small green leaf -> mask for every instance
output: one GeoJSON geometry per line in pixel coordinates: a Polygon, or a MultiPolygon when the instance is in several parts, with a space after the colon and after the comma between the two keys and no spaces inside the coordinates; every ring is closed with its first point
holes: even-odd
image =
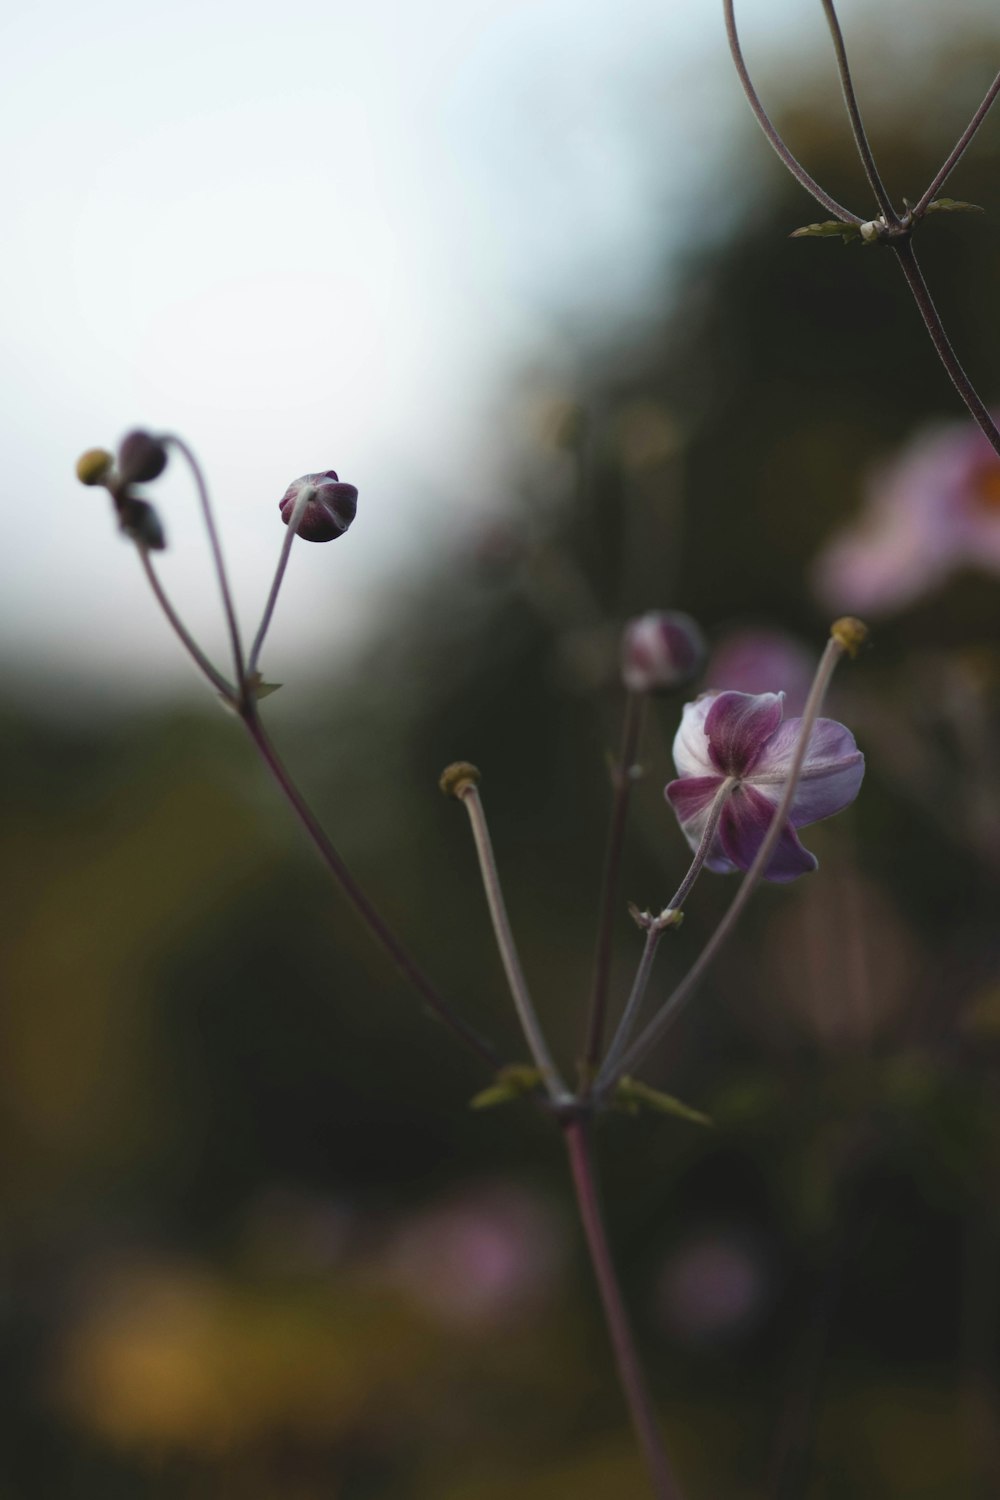
{"type": "Polygon", "coordinates": [[[835,220],[811,224],[801,227],[790,234],[789,238],[818,237],[839,237],[846,243],[860,237],[860,230],[859,226],[849,222],[835,220]]]}
{"type": "Polygon", "coordinates": [[[645,1106],[658,1112],[704,1126],[711,1126],[713,1122],[709,1116],[685,1104],[672,1095],[659,1091],[629,1077],[620,1080],[615,1095],[615,1104],[627,1113],[636,1114],[645,1106]]]}
{"type": "Polygon", "coordinates": [[[925,213],[940,212],[950,213],[961,212],[981,213],[985,212],[981,205],[945,197],[933,200],[928,204],[925,213]]]}
{"type": "Polygon", "coordinates": [[[543,1081],[541,1071],[533,1066],[522,1064],[505,1066],[497,1074],[496,1082],[478,1093],[470,1101],[470,1107],[474,1109],[485,1109],[503,1104],[524,1096],[534,1091],[543,1081]]]}
{"type": "Polygon", "coordinates": [[[248,687],[257,701],[269,696],[280,688],[281,684],[268,683],[264,681],[259,671],[252,674],[247,681],[248,687]]]}

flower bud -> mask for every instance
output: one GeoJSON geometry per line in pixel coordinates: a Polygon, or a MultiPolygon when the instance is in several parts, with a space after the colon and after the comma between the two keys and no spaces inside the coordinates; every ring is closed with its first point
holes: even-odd
{"type": "Polygon", "coordinates": [[[452,796],[460,800],[465,790],[478,784],[481,778],[480,770],[473,763],[460,761],[451,764],[444,769],[439,780],[440,790],[446,795],[452,796]]]}
{"type": "Polygon", "coordinates": [[[670,611],[652,611],[631,621],[626,625],[622,641],[622,673],[625,687],[634,694],[663,691],[691,679],[701,668],[705,655],[704,637],[697,623],[685,613],[670,611]]]}
{"type": "Polygon", "coordinates": [[[127,495],[119,504],[118,510],[120,530],[140,546],[148,550],[164,550],[166,546],[165,534],[157,512],[149,502],[127,495]]]}
{"type": "Polygon", "coordinates": [[[321,473],[304,475],[290,484],[279,504],[284,525],[289,525],[297,508],[301,506],[304,490],[312,491],[305,498],[296,533],[307,541],[324,542],[338,538],[348,529],[355,517],[357,505],[357,489],[352,485],[339,481],[336,472],[331,470],[321,473]]]}
{"type": "Polygon", "coordinates": [[[124,485],[135,483],[149,482],[159,477],[167,465],[168,456],[166,448],[161,440],[142,430],[133,430],[123,439],[118,449],[118,468],[121,480],[124,485]]]}
{"type": "Polygon", "coordinates": [[[79,481],[86,486],[96,486],[102,484],[110,472],[114,463],[113,456],[107,450],[95,448],[84,452],[77,461],[76,474],[79,481]]]}

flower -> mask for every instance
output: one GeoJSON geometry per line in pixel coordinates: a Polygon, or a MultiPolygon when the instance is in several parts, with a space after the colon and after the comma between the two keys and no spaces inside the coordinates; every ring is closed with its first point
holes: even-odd
{"type": "Polygon", "coordinates": [[[791,636],[779,630],[752,627],[731,631],[715,645],[702,679],[706,689],[725,687],[751,694],[781,689],[786,695],[786,708],[793,714],[802,713],[817,666],[816,656],[791,636]]]}
{"type": "Polygon", "coordinates": [[[405,1222],[387,1248],[385,1268],[388,1278],[426,1312],[457,1327],[504,1325],[531,1315],[554,1289],[563,1248],[558,1222],[544,1201],[514,1182],[499,1180],[479,1186],[471,1186],[438,1203],[431,1204],[405,1222]]]}
{"type": "Polygon", "coordinates": [[[143,430],[132,430],[119,444],[117,468],[121,483],[126,486],[139,482],[151,482],[160,476],[166,468],[168,460],[167,448],[162,440],[143,430]]]}
{"type": "Polygon", "coordinates": [[[287,527],[305,490],[312,491],[306,496],[296,533],[305,540],[323,542],[335,539],[345,533],[355,518],[358,492],[355,486],[339,481],[337,473],[331,470],[302,476],[291,483],[279,503],[282,519],[287,527]]]}
{"type": "MultiPolygon", "coordinates": [[[[664,791],[692,848],[698,849],[720,788],[731,782],[705,862],[708,868],[721,874],[749,868],[763,841],[785,787],[801,730],[801,719],[783,720],[784,693],[748,694],[728,691],[707,693],[685,706],[672,751],[679,776],[664,791]]],[[[864,772],[864,760],[849,730],[835,721],[819,718],[814,725],[788,817],[763,878],[785,882],[817,868],[817,860],[799,841],[795,830],[843,810],[857,795],[864,772]]]]}
{"type": "Polygon", "coordinates": [[[625,686],[631,693],[644,693],[669,689],[691,679],[701,667],[705,654],[704,638],[698,625],[689,615],[674,611],[652,611],[628,621],[622,637],[622,675],[625,686]]]}
{"type": "Polygon", "coordinates": [[[965,565],[1000,573],[1000,460],[979,428],[970,423],[940,425],[926,430],[890,465],[875,475],[864,511],[854,524],[834,538],[818,559],[813,577],[817,596],[827,605],[866,614],[886,613],[905,606],[965,565]]]}

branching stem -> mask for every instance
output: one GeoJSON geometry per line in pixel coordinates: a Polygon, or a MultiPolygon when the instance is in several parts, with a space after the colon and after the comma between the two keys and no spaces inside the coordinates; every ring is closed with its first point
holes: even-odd
{"type": "Polygon", "coordinates": [[[855,91],[842,32],[833,0],[821,0],[832,37],[844,99],[856,145],[870,186],[887,225],[891,227],[897,226],[899,222],[890,198],[879,174],[865,129],[855,91]]]}
{"type": "Polygon", "coordinates": [[[735,21],[734,0],[723,0],[728,41],[734,64],[743,89],[752,110],[768,140],[788,170],[813,198],[843,223],[861,224],[861,218],[842,206],[821,187],[791,152],[767,114],[751,79],[744,59],[735,21]]]}
{"type": "Polygon", "coordinates": [[[184,440],[175,434],[166,434],[161,441],[176,448],[188,464],[194,479],[208,536],[228,627],[237,684],[241,691],[245,690],[246,676],[241,638],[219,537],[205,476],[193,451],[184,440]]]}
{"type": "Polygon", "coordinates": [[[661,937],[667,928],[675,924],[683,904],[701,873],[712,846],[725,803],[735,783],[733,778],[726,777],[721,784],[714,798],[701,838],[690,867],[673,898],[657,917],[649,919],[643,951],[627,1004],[594,1086],[594,1092],[599,1101],[603,1097],[606,1081],[615,1077],[618,1061],[626,1047],[639,1014],[652,972],[653,965],[661,937]]]}

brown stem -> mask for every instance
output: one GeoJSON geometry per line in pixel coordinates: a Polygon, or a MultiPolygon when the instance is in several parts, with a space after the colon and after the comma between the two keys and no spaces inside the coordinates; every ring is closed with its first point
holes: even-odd
{"type": "Polygon", "coordinates": [[[430,1010],[449,1028],[468,1049],[475,1053],[495,1071],[502,1067],[502,1060],[491,1044],[482,1037],[441,997],[436,988],[409,954],[359,885],[292,779],[266,734],[253,704],[242,709],[241,718],[262,760],[301,824],[327,868],[339,884],[361,918],[401,972],[419,993],[430,1010]]]}
{"type": "Polygon", "coordinates": [[[842,90],[855,142],[870,186],[887,225],[894,226],[899,222],[891,201],[879,174],[863,123],[854,87],[842,32],[836,12],[833,0],[821,0],[832,36],[842,90]]]}
{"type": "Polygon", "coordinates": [[[908,237],[889,241],[909,286],[941,362],[964,403],[995,451],[1000,457],[1000,431],[962,366],[947,335],[915,256],[912,244],[908,237]]]}
{"type": "Polygon", "coordinates": [[[600,1057],[606,1017],[612,945],[612,933],[622,851],[629,804],[636,773],[636,763],[646,700],[644,694],[628,693],[620,753],[613,771],[614,791],[602,881],[592,987],[584,1051],[585,1081],[593,1074],[600,1057]]]}
{"type": "Polygon", "coordinates": [[[675,1478],[664,1446],[611,1255],[600,1204],[592,1159],[588,1120],[578,1115],[564,1122],[564,1132],[579,1212],[613,1348],[620,1381],[644,1458],[656,1500],[682,1500],[682,1493],[675,1478]]]}
{"type": "Polygon", "coordinates": [[[735,68],[751,108],[769,142],[788,170],[815,199],[843,222],[861,224],[861,218],[843,207],[822,188],[793,155],[767,114],[752,82],[743,56],[735,21],[734,0],[723,0],[728,41],[735,68]]]}
{"type": "Polygon", "coordinates": [[[963,133],[938,172],[912,211],[914,218],[918,219],[924,215],[930,202],[935,198],[954,168],[965,152],[986,117],[1000,90],[1000,73],[998,73],[982,102],[963,133]]]}

